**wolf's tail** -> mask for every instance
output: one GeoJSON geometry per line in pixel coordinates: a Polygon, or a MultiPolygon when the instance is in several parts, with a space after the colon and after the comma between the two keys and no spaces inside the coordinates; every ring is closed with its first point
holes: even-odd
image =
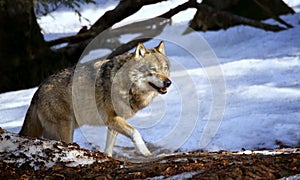
{"type": "Polygon", "coordinates": [[[37,109],[36,105],[32,102],[26,114],[24,122],[20,132],[19,131],[19,135],[25,136],[36,137],[41,137],[42,135],[42,126],[37,114],[37,109]]]}

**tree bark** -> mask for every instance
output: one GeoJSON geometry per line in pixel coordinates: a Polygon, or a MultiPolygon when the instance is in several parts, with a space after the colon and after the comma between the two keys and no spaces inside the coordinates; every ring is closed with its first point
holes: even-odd
{"type": "Polygon", "coordinates": [[[32,0],[2,0],[0,6],[0,60],[0,92],[10,91],[13,90],[31,87],[38,85],[42,80],[54,71],[62,67],[60,66],[66,63],[60,59],[60,56],[51,51],[45,42],[34,13],[33,4],[32,0]]]}

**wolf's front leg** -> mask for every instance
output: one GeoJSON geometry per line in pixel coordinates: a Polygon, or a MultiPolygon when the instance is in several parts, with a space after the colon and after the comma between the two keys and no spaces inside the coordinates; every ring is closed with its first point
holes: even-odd
{"type": "Polygon", "coordinates": [[[119,116],[116,116],[110,119],[108,124],[109,128],[110,128],[128,137],[133,141],[136,147],[144,156],[148,156],[152,155],[151,153],[146,146],[139,132],[129,124],[127,122],[125,119],[119,116]]]}
{"type": "Polygon", "coordinates": [[[109,127],[108,126],[107,135],[106,142],[105,153],[109,156],[111,157],[112,155],[113,149],[117,135],[118,135],[118,132],[117,131],[112,129],[109,127]]]}
{"type": "Polygon", "coordinates": [[[150,156],[152,155],[150,151],[148,149],[139,132],[135,129],[133,129],[133,134],[132,138],[131,138],[134,143],[136,148],[145,156],[150,156]]]}

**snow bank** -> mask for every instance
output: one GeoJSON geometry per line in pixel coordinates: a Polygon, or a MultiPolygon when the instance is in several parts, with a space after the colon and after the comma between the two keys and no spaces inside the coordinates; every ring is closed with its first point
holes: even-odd
{"type": "Polygon", "coordinates": [[[109,158],[102,154],[98,152],[91,152],[84,149],[80,149],[77,144],[69,145],[65,144],[61,142],[48,140],[30,139],[25,138],[9,132],[5,131],[0,128],[0,159],[7,163],[14,163],[20,166],[26,164],[27,164],[36,169],[46,169],[54,166],[55,165],[64,164],[69,167],[82,166],[90,164],[97,162],[98,163],[104,162],[109,160],[109,158]]]}

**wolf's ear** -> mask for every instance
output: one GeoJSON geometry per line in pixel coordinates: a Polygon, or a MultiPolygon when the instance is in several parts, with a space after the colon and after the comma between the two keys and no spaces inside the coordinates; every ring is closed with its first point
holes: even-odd
{"type": "Polygon", "coordinates": [[[166,55],[165,54],[164,45],[164,41],[161,41],[160,43],[155,49],[162,54],[166,55]]]}
{"type": "Polygon", "coordinates": [[[147,51],[147,50],[142,43],[138,43],[138,45],[137,46],[134,54],[135,58],[137,58],[141,56],[144,57],[147,51]]]}

